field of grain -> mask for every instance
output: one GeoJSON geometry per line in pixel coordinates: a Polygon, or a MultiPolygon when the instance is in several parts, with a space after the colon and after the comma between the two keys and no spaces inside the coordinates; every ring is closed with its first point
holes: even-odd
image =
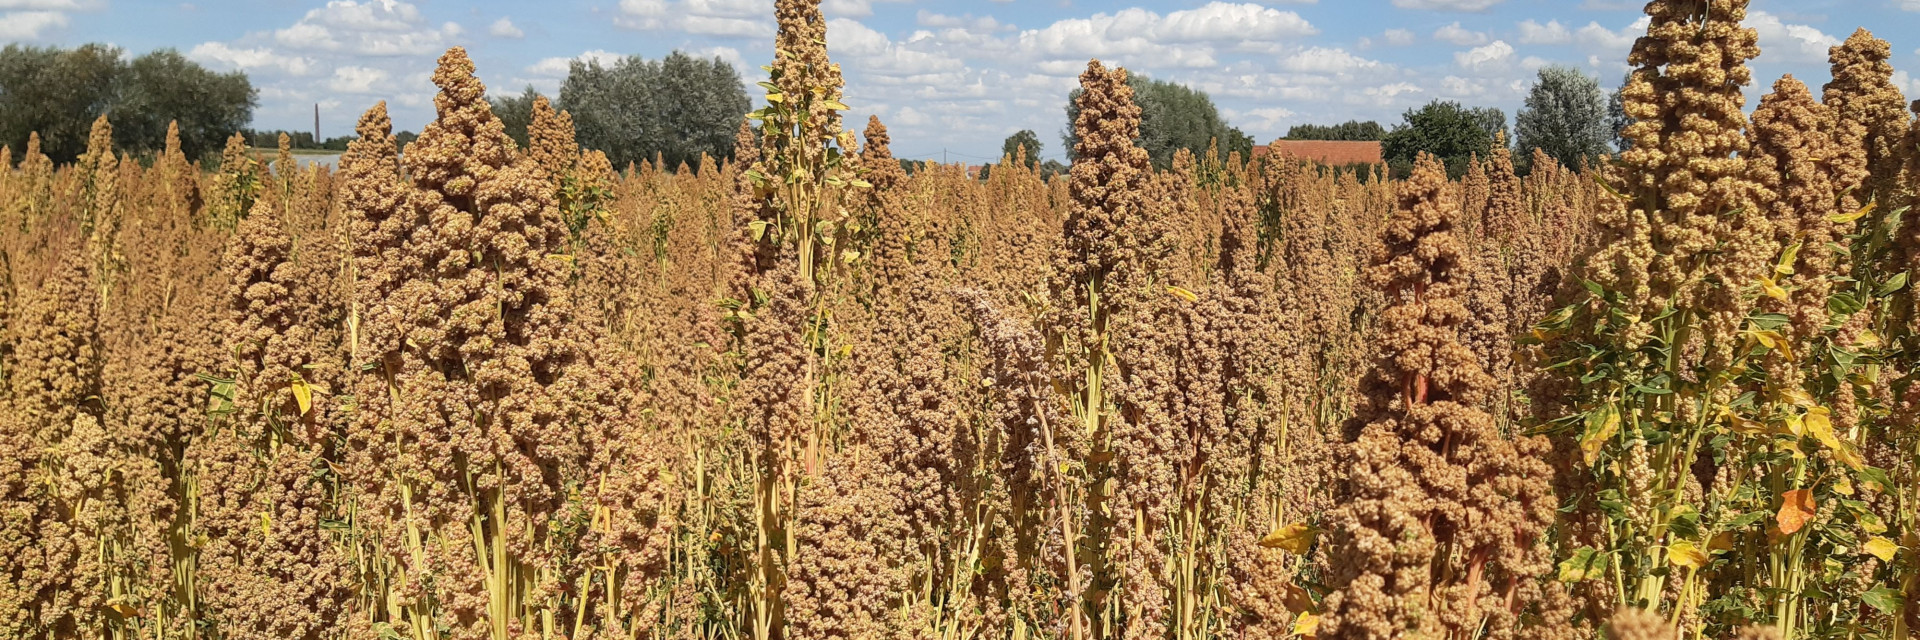
{"type": "Polygon", "coordinates": [[[1920,307],[1908,277],[1920,263],[1920,127],[1893,82],[1889,46],[1863,31],[1832,51],[1833,76],[1820,93],[1787,76],[1746,112],[1747,61],[1760,54],[1741,0],[1655,0],[1624,96],[1631,148],[1594,166],[1564,167],[1539,154],[1524,179],[1501,149],[1455,181],[1429,156],[1402,182],[1275,156],[1182,153],[1167,172],[1149,165],[1125,72],[1092,61],[1081,76],[1071,173],[1046,180],[1016,158],[976,181],[959,165],[903,171],[877,118],[849,130],[817,0],[779,0],[777,52],[761,108],[742,122],[738,158],[678,167],[616,167],[574,143],[570,116],[538,103],[526,149],[507,138],[463,49],[439,59],[437,119],[400,155],[384,105],[368,109],[338,167],[254,161],[239,136],[216,167],[190,163],[174,146],[148,163],[116,154],[105,117],[78,163],[57,167],[31,143],[0,180],[0,638],[148,639],[998,638],[1910,639],[1920,617],[1920,307]]]}

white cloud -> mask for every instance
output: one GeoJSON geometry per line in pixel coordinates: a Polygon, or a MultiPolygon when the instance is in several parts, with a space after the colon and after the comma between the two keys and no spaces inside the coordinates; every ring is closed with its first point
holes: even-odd
{"type": "Polygon", "coordinates": [[[935,74],[957,73],[965,69],[964,62],[956,58],[915,49],[893,42],[886,36],[856,21],[844,19],[829,20],[828,28],[844,66],[886,77],[926,77],[935,74]]]}
{"type": "Polygon", "coordinates": [[[1383,39],[1386,43],[1397,46],[1406,46],[1415,43],[1416,35],[1411,30],[1400,28],[1386,30],[1383,35],[1383,39]]]}
{"type": "Polygon", "coordinates": [[[0,39],[18,41],[39,39],[45,31],[66,27],[70,23],[67,15],[57,11],[16,11],[0,15],[0,39]]]}
{"type": "Polygon", "coordinates": [[[873,3],[889,3],[908,2],[912,0],[825,0],[822,4],[822,13],[829,18],[854,18],[867,17],[873,15],[873,3]]]}
{"type": "Polygon", "coordinates": [[[1643,16],[1633,24],[1618,32],[1601,25],[1597,22],[1592,22],[1576,31],[1575,38],[1585,49],[1609,53],[1623,59],[1639,36],[1644,34],[1650,20],[1643,16]]]}
{"type": "Polygon", "coordinates": [[[1230,120],[1259,129],[1268,130],[1278,129],[1281,125],[1293,119],[1297,115],[1294,111],[1280,107],[1262,107],[1244,111],[1223,110],[1223,115],[1230,120]]]}
{"type": "Polygon", "coordinates": [[[1765,11],[1753,11],[1748,14],[1747,25],[1758,32],[1760,46],[1769,56],[1780,55],[1793,62],[1815,63],[1828,61],[1829,48],[1840,45],[1841,41],[1809,25],[1785,23],[1777,16],[1765,11]]]}
{"type": "Polygon", "coordinates": [[[1256,5],[1216,2],[1194,9],[1173,12],[1165,15],[1134,7],[1113,14],[1101,13],[1088,18],[1060,20],[1043,29],[1023,31],[1016,37],[1020,49],[1045,60],[1063,64],[1042,65],[1042,72],[1058,75],[1076,73],[1088,57],[1125,58],[1117,62],[1148,68],[1205,68],[1219,65],[1212,45],[1269,45],[1277,41],[1317,34],[1319,30],[1297,14],[1256,5]]]}
{"type": "Polygon", "coordinates": [[[450,41],[463,31],[458,25],[450,22],[435,26],[427,23],[416,6],[399,0],[331,0],[325,6],[311,10],[292,26],[273,32],[275,43],[291,48],[351,53],[355,55],[388,56],[436,56],[450,46],[450,41]]]}
{"type": "Polygon", "coordinates": [[[357,66],[347,66],[336,69],[332,78],[327,85],[330,91],[351,94],[373,94],[379,89],[384,89],[390,75],[384,70],[357,66]]]}
{"type": "Polygon", "coordinates": [[[1558,45],[1572,43],[1574,34],[1557,20],[1551,20],[1544,25],[1534,20],[1530,19],[1519,24],[1520,36],[1519,41],[1524,44],[1558,45]]]}
{"type": "Polygon", "coordinates": [[[1490,44],[1454,54],[1456,64],[1463,69],[1476,72],[1487,72],[1503,70],[1512,62],[1515,54],[1514,48],[1503,41],[1495,41],[1490,44]]]}
{"type": "Polygon", "coordinates": [[[1500,4],[1506,0],[1393,0],[1392,4],[1396,7],[1402,8],[1444,11],[1481,12],[1500,4]]]}
{"type": "Polygon", "coordinates": [[[1313,47],[1299,52],[1285,58],[1281,64],[1282,68],[1291,71],[1305,73],[1338,74],[1383,67],[1382,63],[1359,57],[1340,49],[1313,47]]]}
{"type": "Polygon", "coordinates": [[[1421,87],[1407,82],[1389,84],[1365,88],[1361,93],[1370,97],[1390,99],[1403,95],[1425,92],[1421,87]]]}
{"type": "Polygon", "coordinates": [[[513,39],[519,39],[524,37],[524,31],[518,27],[507,17],[502,17],[491,24],[488,31],[490,35],[497,37],[513,39]]]}
{"type": "Polygon", "coordinates": [[[916,24],[920,26],[939,29],[960,29],[971,33],[990,34],[1015,29],[1013,25],[1003,23],[991,16],[975,16],[971,14],[956,16],[934,13],[921,8],[916,15],[916,24]]]}
{"type": "Polygon", "coordinates": [[[1457,21],[1439,28],[1433,34],[1434,39],[1443,42],[1460,46],[1476,46],[1486,44],[1490,39],[1485,33],[1472,31],[1463,27],[1460,22],[1457,21]]]}
{"type": "Polygon", "coordinates": [[[307,75],[315,62],[309,58],[279,54],[268,48],[245,48],[233,47],[221,42],[205,42],[193,47],[186,55],[191,59],[208,65],[251,71],[262,69],[271,69],[295,76],[307,75]]]}
{"type": "Polygon", "coordinates": [[[0,11],[70,11],[91,10],[101,8],[102,0],[0,0],[0,11]]]}
{"type": "Polygon", "coordinates": [[[775,24],[770,18],[773,14],[773,0],[621,0],[619,7],[620,15],[613,20],[616,25],[636,30],[677,32],[683,34],[746,38],[771,38],[776,32],[775,24]]]}
{"type": "Polygon", "coordinates": [[[527,67],[525,71],[530,74],[538,77],[553,78],[563,78],[569,74],[571,62],[577,61],[590,64],[596,62],[603,66],[610,66],[625,56],[610,51],[595,49],[570,58],[566,57],[553,57],[543,59],[527,67]]]}

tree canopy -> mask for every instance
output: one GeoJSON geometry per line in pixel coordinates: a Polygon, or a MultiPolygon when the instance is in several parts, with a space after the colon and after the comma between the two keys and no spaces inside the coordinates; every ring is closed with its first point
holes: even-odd
{"type": "Polygon", "coordinates": [[[114,125],[114,144],[123,151],[144,152],[162,148],[169,122],[177,122],[183,151],[192,158],[221,150],[226,138],[250,122],[258,94],[243,72],[216,73],[194,63],[173,49],[162,49],[126,60],[121,49],[103,44],[88,44],[72,49],[11,45],[0,49],[0,141],[20,150],[32,132],[40,133],[43,152],[57,161],[70,161],[84,152],[93,120],[105,114],[114,125]]]}
{"type": "Polygon", "coordinates": [[[1614,135],[1608,126],[1608,109],[1605,96],[1597,80],[1569,67],[1550,66],[1539,70],[1537,79],[1525,101],[1525,105],[1516,115],[1517,157],[1521,163],[1530,162],[1532,149],[1539,148],[1564,166],[1577,167],[1582,160],[1589,160],[1607,152],[1609,139],[1614,135]]]}
{"type": "Polygon", "coordinates": [[[519,94],[490,98],[489,102],[493,112],[502,123],[507,134],[522,148],[526,148],[529,142],[528,132],[533,116],[534,101],[542,96],[535,88],[529,85],[519,94]]]}
{"type": "Polygon", "coordinates": [[[1016,156],[1016,152],[1024,148],[1025,164],[1031,168],[1037,168],[1039,164],[1039,157],[1043,152],[1044,147],[1035,132],[1031,130],[1022,130],[1006,138],[1003,144],[1002,157],[1010,160],[1016,156]]]}
{"type": "MultiPolygon", "coordinates": [[[[1147,150],[1154,166],[1163,169],[1170,167],[1175,153],[1180,149],[1188,149],[1197,155],[1205,153],[1217,139],[1221,156],[1237,151],[1248,158],[1253,146],[1252,138],[1227,123],[1220,115],[1217,108],[1206,93],[1180,84],[1129,74],[1126,82],[1134,94],[1133,100],[1142,110],[1139,145],[1147,150]]],[[[1070,124],[1079,116],[1074,101],[1082,91],[1076,88],[1069,96],[1066,109],[1069,126],[1063,133],[1063,142],[1070,157],[1077,140],[1070,124]]]]}
{"type": "Polygon", "coordinates": [[[1353,120],[1336,125],[1300,124],[1290,128],[1284,139],[1300,141],[1378,141],[1384,138],[1386,131],[1378,122],[1353,120]]]}
{"type": "Polygon", "coordinates": [[[717,58],[699,59],[677,51],[660,60],[650,61],[632,55],[605,66],[597,62],[574,62],[560,89],[558,108],[570,111],[575,121],[577,140],[583,147],[603,151],[616,167],[661,157],[669,170],[683,163],[697,163],[703,153],[718,159],[731,157],[737,128],[751,106],[738,72],[730,64],[717,58]]]}
{"type": "Polygon", "coordinates": [[[1465,173],[1469,159],[1476,155],[1485,157],[1489,155],[1497,139],[1506,133],[1505,113],[1495,108],[1467,108],[1456,102],[1436,100],[1416,109],[1411,109],[1403,115],[1404,122],[1396,126],[1382,140],[1383,155],[1397,175],[1406,175],[1420,152],[1430,153],[1443,161],[1452,177],[1457,178],[1465,173]]]}

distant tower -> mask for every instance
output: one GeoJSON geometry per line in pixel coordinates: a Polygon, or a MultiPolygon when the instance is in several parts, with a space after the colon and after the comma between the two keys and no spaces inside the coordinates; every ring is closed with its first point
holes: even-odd
{"type": "Polygon", "coordinates": [[[318,102],[314,106],[314,144],[317,146],[323,142],[323,138],[321,137],[319,124],[320,120],[320,112],[318,102]]]}

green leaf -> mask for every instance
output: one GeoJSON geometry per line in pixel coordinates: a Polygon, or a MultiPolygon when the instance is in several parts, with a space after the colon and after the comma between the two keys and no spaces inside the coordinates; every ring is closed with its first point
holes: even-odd
{"type": "Polygon", "coordinates": [[[1727,530],[1738,530],[1750,527],[1772,515],[1763,511],[1756,511],[1744,514],[1726,523],[1727,530]]]}
{"type": "Polygon", "coordinates": [[[1605,298],[1605,289],[1599,284],[1589,280],[1582,279],[1581,284],[1591,293],[1597,297],[1605,298]]]}
{"type": "Polygon", "coordinates": [[[1785,314],[1777,313],[1758,313],[1750,315],[1748,320],[1760,330],[1777,330],[1791,325],[1791,318],[1785,314]]]}
{"type": "Polygon", "coordinates": [[[1877,485],[1879,492],[1889,492],[1894,486],[1886,470],[1870,466],[1865,466],[1855,470],[1858,477],[1863,484],[1877,485]]]}
{"type": "Polygon", "coordinates": [[[1876,297],[1884,297],[1905,288],[1909,280],[1909,272],[1903,271],[1890,278],[1876,290],[1876,297]]]}
{"type": "Polygon", "coordinates": [[[1904,597],[1899,591],[1883,586],[1869,591],[1862,595],[1862,601],[1887,615],[1899,615],[1904,605],[1904,597]]]}
{"type": "Polygon", "coordinates": [[[1575,551],[1573,555],[1558,565],[1558,579],[1563,582],[1574,583],[1601,577],[1607,568],[1607,556],[1590,547],[1584,547],[1575,551]]]}

